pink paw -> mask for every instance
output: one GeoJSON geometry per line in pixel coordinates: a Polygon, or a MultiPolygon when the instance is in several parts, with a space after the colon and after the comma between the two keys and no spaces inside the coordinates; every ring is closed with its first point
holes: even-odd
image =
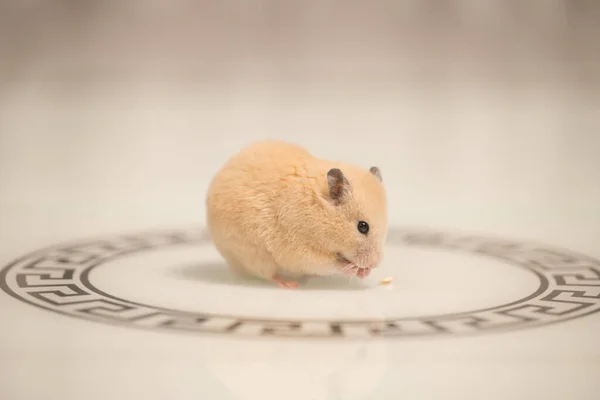
{"type": "Polygon", "coordinates": [[[298,282],[292,281],[288,281],[278,276],[274,276],[273,280],[280,288],[287,289],[295,289],[299,286],[298,282]]]}
{"type": "Polygon", "coordinates": [[[371,271],[371,269],[367,268],[359,268],[356,274],[359,278],[364,278],[370,275],[371,271]]]}

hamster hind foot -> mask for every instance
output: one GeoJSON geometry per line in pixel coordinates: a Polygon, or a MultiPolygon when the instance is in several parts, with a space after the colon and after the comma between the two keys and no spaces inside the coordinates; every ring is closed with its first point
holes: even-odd
{"type": "Polygon", "coordinates": [[[279,267],[270,257],[263,253],[258,257],[252,259],[244,263],[240,262],[230,253],[221,250],[222,255],[226,260],[231,272],[240,275],[250,275],[268,282],[274,283],[281,288],[286,289],[295,289],[299,286],[298,282],[285,279],[279,275],[277,271],[279,267]]]}
{"type": "Polygon", "coordinates": [[[272,277],[272,281],[277,284],[280,288],[289,289],[295,289],[299,286],[298,282],[293,281],[289,281],[283,278],[278,274],[277,273],[272,277]]]}

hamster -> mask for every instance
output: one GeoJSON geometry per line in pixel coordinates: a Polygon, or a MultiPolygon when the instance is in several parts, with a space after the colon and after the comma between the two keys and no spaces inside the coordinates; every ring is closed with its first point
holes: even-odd
{"type": "Polygon", "coordinates": [[[210,184],[206,199],[207,227],[215,247],[233,271],[250,274],[284,288],[297,288],[299,283],[281,277],[286,273],[301,275],[323,275],[342,274],[364,278],[380,264],[387,232],[387,200],[380,169],[374,166],[367,170],[353,165],[316,158],[307,150],[297,145],[280,141],[269,140],[251,144],[229,159],[217,173],[210,184]]]}

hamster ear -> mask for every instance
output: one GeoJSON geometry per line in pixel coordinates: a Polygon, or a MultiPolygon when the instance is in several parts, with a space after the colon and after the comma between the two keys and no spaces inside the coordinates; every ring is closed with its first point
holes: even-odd
{"type": "Polygon", "coordinates": [[[372,166],[369,170],[369,172],[377,178],[382,182],[383,181],[382,178],[381,172],[379,168],[375,166],[372,166]]]}
{"type": "Polygon", "coordinates": [[[327,174],[327,178],[329,190],[329,194],[331,199],[338,203],[342,202],[350,193],[350,185],[348,181],[340,169],[334,168],[329,170],[327,174]]]}

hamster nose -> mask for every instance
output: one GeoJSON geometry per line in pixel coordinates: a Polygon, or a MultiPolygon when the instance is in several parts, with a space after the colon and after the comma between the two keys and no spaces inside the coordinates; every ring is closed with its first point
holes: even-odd
{"type": "Polygon", "coordinates": [[[369,252],[359,254],[358,260],[358,264],[363,268],[373,269],[378,267],[380,263],[381,259],[381,254],[378,252],[373,251],[369,252]]]}
{"type": "Polygon", "coordinates": [[[369,268],[373,269],[378,267],[380,263],[381,259],[381,255],[379,254],[372,258],[370,263],[369,268]]]}
{"type": "Polygon", "coordinates": [[[365,263],[365,266],[370,269],[374,269],[378,267],[379,265],[379,259],[377,258],[374,259],[372,258],[365,263]]]}

